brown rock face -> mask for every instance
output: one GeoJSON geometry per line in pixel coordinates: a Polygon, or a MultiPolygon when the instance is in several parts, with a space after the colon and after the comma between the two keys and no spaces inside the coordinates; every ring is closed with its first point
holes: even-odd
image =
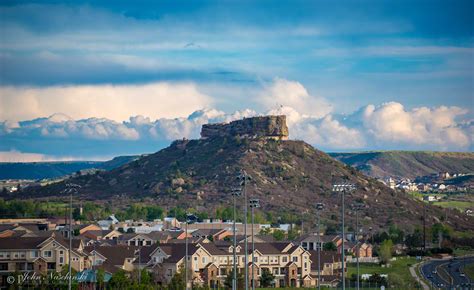
{"type": "Polygon", "coordinates": [[[210,138],[232,136],[238,136],[248,138],[267,138],[283,140],[288,139],[289,132],[286,123],[286,115],[280,115],[278,116],[267,116],[247,118],[240,120],[233,121],[229,123],[208,124],[202,125],[201,136],[202,139],[210,138]]]}

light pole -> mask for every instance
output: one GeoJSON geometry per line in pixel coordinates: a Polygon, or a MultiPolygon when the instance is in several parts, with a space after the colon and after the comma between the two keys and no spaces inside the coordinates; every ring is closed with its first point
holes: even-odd
{"type": "Polygon", "coordinates": [[[188,290],[188,214],[186,214],[185,227],[185,289],[188,290]]]}
{"type": "Polygon", "coordinates": [[[248,211],[247,206],[247,192],[246,188],[247,184],[247,181],[251,180],[251,177],[247,174],[245,170],[241,170],[241,171],[238,177],[237,177],[240,182],[240,186],[242,190],[242,192],[244,196],[244,225],[245,247],[245,256],[244,260],[245,264],[244,266],[245,276],[245,289],[248,290],[248,247],[247,226],[247,215],[248,211]]]}
{"type": "Polygon", "coordinates": [[[237,288],[237,270],[236,251],[237,242],[236,237],[236,199],[238,195],[239,197],[242,193],[240,188],[235,188],[232,190],[233,202],[233,275],[232,286],[232,290],[236,290],[237,288]]]}
{"type": "Polygon", "coordinates": [[[345,192],[347,191],[351,191],[355,190],[355,185],[347,183],[341,183],[339,184],[333,184],[333,192],[340,192],[341,194],[341,202],[342,204],[341,209],[342,221],[341,225],[342,239],[342,249],[341,253],[342,269],[342,289],[345,290],[345,268],[344,264],[345,260],[345,250],[344,246],[345,234],[345,227],[344,223],[345,213],[345,192]]]}
{"type": "Polygon", "coordinates": [[[254,253],[255,249],[254,244],[254,208],[258,208],[260,207],[260,203],[259,199],[252,199],[250,200],[251,214],[251,220],[252,226],[251,231],[252,241],[251,239],[252,245],[252,256],[251,254],[252,260],[252,267],[251,271],[252,279],[252,290],[255,290],[255,286],[254,269],[254,253]]]}
{"type": "Polygon", "coordinates": [[[63,191],[63,193],[69,193],[69,226],[68,233],[69,239],[68,260],[68,275],[69,273],[68,282],[68,289],[71,290],[72,286],[72,268],[71,264],[72,246],[72,236],[73,232],[72,227],[72,195],[73,193],[77,193],[79,188],[81,188],[81,186],[76,184],[71,183],[67,183],[65,185],[66,187],[63,191]]]}
{"type": "Polygon", "coordinates": [[[321,271],[320,267],[321,261],[321,248],[320,231],[320,210],[321,212],[324,208],[324,204],[322,203],[317,203],[316,205],[317,225],[317,233],[318,241],[317,239],[318,263],[318,290],[322,289],[321,288],[321,271]]]}
{"type": "Polygon", "coordinates": [[[360,267],[359,260],[360,250],[360,246],[359,241],[357,237],[359,232],[359,211],[363,208],[363,204],[359,203],[355,203],[353,206],[354,211],[355,209],[356,215],[356,236],[355,234],[356,242],[356,249],[357,253],[356,254],[357,274],[357,290],[359,290],[360,284],[360,267]]]}

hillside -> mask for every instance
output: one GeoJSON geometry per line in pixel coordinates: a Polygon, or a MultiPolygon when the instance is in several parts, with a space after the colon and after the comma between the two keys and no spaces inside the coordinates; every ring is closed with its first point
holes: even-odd
{"type": "Polygon", "coordinates": [[[81,170],[94,169],[98,169],[109,170],[120,166],[131,161],[132,160],[138,158],[135,156],[120,156],[108,161],[79,161],[57,162],[4,162],[0,163],[0,179],[44,179],[55,178],[74,173],[81,170]]]}
{"type": "Polygon", "coordinates": [[[329,155],[349,165],[354,167],[368,175],[375,178],[394,177],[405,177],[413,179],[418,176],[423,176],[440,172],[463,173],[474,173],[474,153],[442,152],[406,151],[382,151],[380,152],[340,153],[330,153],[329,155]]]}
{"type": "MultiPolygon", "coordinates": [[[[323,201],[327,206],[322,216],[330,223],[337,224],[340,210],[340,197],[331,193],[332,182],[344,181],[355,183],[358,189],[346,198],[348,225],[354,216],[349,205],[356,201],[362,201],[367,205],[361,216],[363,225],[377,227],[395,223],[404,228],[412,228],[419,225],[423,209],[423,203],[412,199],[404,193],[393,191],[375,180],[367,177],[353,168],[342,163],[302,141],[285,141],[260,138],[220,137],[208,139],[175,141],[169,147],[109,171],[99,172],[94,175],[75,177],[69,181],[82,185],[78,198],[93,200],[108,200],[117,204],[121,202],[125,203],[132,198],[169,207],[177,205],[202,211],[212,212],[216,207],[230,206],[232,200],[230,189],[235,185],[237,172],[242,168],[253,178],[248,187],[249,197],[261,199],[263,212],[278,216],[284,213],[307,217],[310,222],[314,222],[314,203],[323,201]]],[[[39,188],[31,188],[20,193],[22,198],[57,197],[64,187],[64,182],[39,188]]],[[[450,224],[457,229],[474,229],[474,219],[450,212],[450,224]]],[[[429,222],[433,222],[445,215],[440,209],[428,206],[427,213],[430,218],[429,222]]]]}

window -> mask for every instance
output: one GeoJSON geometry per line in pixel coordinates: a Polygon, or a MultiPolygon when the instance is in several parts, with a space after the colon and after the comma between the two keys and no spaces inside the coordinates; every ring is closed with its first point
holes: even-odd
{"type": "Polygon", "coordinates": [[[0,263],[0,271],[8,271],[8,263],[0,263]]]}
{"type": "Polygon", "coordinates": [[[207,263],[207,258],[206,257],[202,257],[202,263],[205,264],[207,263]]]}
{"type": "Polygon", "coordinates": [[[254,257],[254,258],[253,262],[256,263],[258,263],[258,257],[254,257]]]}
{"type": "Polygon", "coordinates": [[[197,261],[198,259],[198,257],[194,257],[194,261],[197,261]]]}
{"type": "Polygon", "coordinates": [[[27,270],[31,271],[34,270],[34,264],[32,263],[27,263],[27,270]]]}
{"type": "Polygon", "coordinates": [[[6,258],[7,257],[7,253],[2,251],[1,253],[0,251],[0,258],[6,258]]]}
{"type": "Polygon", "coordinates": [[[43,251],[43,257],[50,258],[48,257],[52,257],[52,251],[48,250],[49,251],[43,251]]]}
{"type": "Polygon", "coordinates": [[[59,259],[59,263],[61,266],[64,262],[64,257],[62,256],[61,255],[59,259]]]}
{"type": "Polygon", "coordinates": [[[287,263],[288,262],[288,258],[289,257],[285,256],[283,257],[282,258],[282,262],[287,263]]]}
{"type": "Polygon", "coordinates": [[[47,263],[47,269],[50,270],[56,270],[56,263],[47,263]]]}
{"type": "Polygon", "coordinates": [[[38,251],[31,251],[30,254],[32,258],[35,258],[39,256],[39,255],[38,251]]]}
{"type": "Polygon", "coordinates": [[[64,254],[62,250],[60,250],[59,253],[61,255],[63,255],[64,254]]]}
{"type": "Polygon", "coordinates": [[[298,257],[296,256],[292,258],[293,263],[294,262],[298,262],[298,257]]]}

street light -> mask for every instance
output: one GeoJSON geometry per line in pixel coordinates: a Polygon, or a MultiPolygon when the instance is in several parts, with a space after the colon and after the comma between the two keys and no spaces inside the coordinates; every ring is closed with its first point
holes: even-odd
{"type": "Polygon", "coordinates": [[[239,176],[238,174],[237,178],[239,181],[239,185],[244,196],[244,225],[245,247],[245,257],[244,261],[245,263],[244,267],[245,275],[245,289],[248,290],[248,247],[247,226],[247,190],[246,191],[247,181],[251,181],[251,177],[247,174],[245,170],[241,170],[239,176]]]}
{"type": "Polygon", "coordinates": [[[252,245],[252,274],[251,272],[252,278],[252,290],[255,290],[255,286],[254,269],[254,253],[255,249],[254,244],[254,208],[258,208],[260,207],[260,203],[259,199],[250,199],[251,216],[251,220],[252,226],[251,231],[252,241],[251,239],[252,245]]]}
{"type": "Polygon", "coordinates": [[[342,289],[345,290],[345,282],[344,263],[345,255],[344,251],[345,251],[344,245],[345,235],[344,223],[345,211],[345,191],[349,192],[355,190],[355,186],[354,184],[346,183],[341,183],[339,184],[333,184],[332,190],[337,193],[341,193],[341,199],[342,207],[341,211],[342,219],[342,250],[341,254],[342,266],[342,289]]]}
{"type": "Polygon", "coordinates": [[[359,232],[359,211],[363,209],[364,205],[360,203],[356,203],[354,204],[353,205],[353,209],[356,213],[356,237],[355,235],[356,241],[356,247],[357,253],[356,253],[357,273],[357,290],[359,290],[360,284],[360,267],[359,263],[360,247],[359,241],[357,237],[357,236],[359,232]]]}
{"type": "Polygon", "coordinates": [[[232,290],[236,290],[237,288],[237,273],[236,254],[236,248],[237,244],[236,235],[236,197],[241,196],[242,192],[240,188],[233,188],[232,190],[233,202],[233,275],[232,286],[232,290]]]}
{"type": "Polygon", "coordinates": [[[321,271],[320,267],[321,261],[321,252],[320,227],[320,210],[321,212],[324,208],[324,204],[322,203],[317,203],[316,206],[317,221],[317,225],[318,247],[317,246],[318,254],[318,290],[322,289],[321,288],[321,271]]]}
{"type": "Polygon", "coordinates": [[[68,271],[69,275],[68,280],[68,290],[71,290],[72,286],[72,269],[71,265],[72,245],[72,233],[73,235],[72,226],[72,195],[73,193],[77,193],[79,188],[81,188],[81,186],[73,183],[67,183],[65,184],[66,188],[63,191],[63,193],[69,193],[70,200],[69,215],[69,232],[68,230],[69,240],[68,261],[68,271]]]}
{"type": "Polygon", "coordinates": [[[189,261],[188,246],[189,242],[188,241],[188,231],[189,215],[190,214],[186,213],[185,226],[185,289],[188,290],[188,259],[189,261]]]}

